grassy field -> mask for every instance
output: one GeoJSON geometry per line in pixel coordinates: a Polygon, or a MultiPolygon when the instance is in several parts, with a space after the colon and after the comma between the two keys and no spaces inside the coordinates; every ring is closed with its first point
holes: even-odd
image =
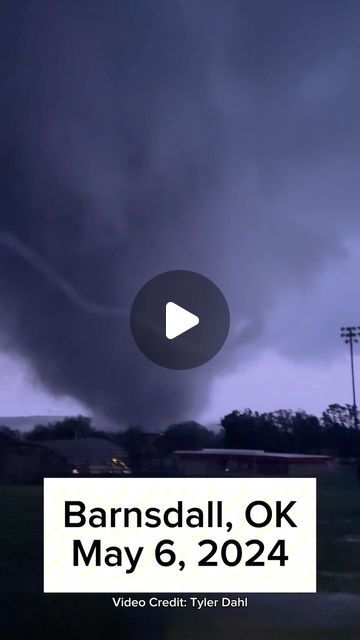
{"type": "MultiPolygon", "coordinates": [[[[41,620],[45,636],[38,635],[38,640],[61,628],[68,637],[84,631],[85,624],[88,639],[116,630],[118,635],[127,639],[143,638],[145,628],[148,639],[185,640],[216,640],[225,634],[230,638],[236,638],[240,633],[243,640],[288,640],[291,634],[291,640],[339,640],[344,637],[358,639],[360,635],[360,603],[359,614],[350,615],[342,626],[326,627],[326,603],[323,608],[323,621],[306,627],[306,617],[300,628],[288,605],[277,596],[276,605],[267,616],[261,614],[265,609],[255,596],[249,596],[254,603],[252,613],[244,616],[241,611],[218,610],[207,614],[158,611],[133,611],[115,610],[109,596],[42,596],[42,487],[4,487],[0,488],[0,611],[0,637],[20,637],[41,620]],[[7,635],[1,634],[1,628],[6,629],[7,635]]],[[[323,592],[360,594],[360,487],[350,470],[321,479],[318,484],[318,591],[323,592]]]]}
{"type": "Polygon", "coordinates": [[[360,594],[360,486],[352,471],[344,471],[338,474],[326,476],[318,481],[318,530],[317,534],[318,542],[318,590],[340,591],[360,594]]]}
{"type": "Polygon", "coordinates": [[[212,623],[206,622],[200,625],[198,621],[192,620],[188,625],[184,624],[176,629],[169,631],[166,640],[204,640],[216,640],[224,638],[247,640],[345,640],[359,640],[359,629],[352,627],[343,627],[340,629],[313,629],[309,628],[297,629],[290,627],[285,628],[281,627],[262,627],[261,623],[252,627],[248,625],[245,626],[234,618],[212,623]]]}
{"type": "Polygon", "coordinates": [[[0,531],[0,593],[7,593],[32,592],[42,590],[42,487],[19,486],[4,487],[0,486],[0,508],[1,512],[0,531]]]}

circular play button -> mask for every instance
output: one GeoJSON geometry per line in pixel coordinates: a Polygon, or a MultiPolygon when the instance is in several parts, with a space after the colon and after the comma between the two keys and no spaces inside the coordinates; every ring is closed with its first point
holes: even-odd
{"type": "Polygon", "coordinates": [[[145,284],[136,297],[132,307],[130,321],[132,334],[137,345],[144,355],[157,364],[167,368],[180,370],[198,367],[213,358],[223,345],[229,332],[230,322],[229,308],[223,294],[213,282],[198,273],[183,270],[165,272],[158,275],[145,284]]]}

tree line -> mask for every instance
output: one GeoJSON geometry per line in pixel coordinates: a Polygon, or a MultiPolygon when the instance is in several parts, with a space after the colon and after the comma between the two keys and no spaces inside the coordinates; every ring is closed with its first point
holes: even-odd
{"type": "Polygon", "coordinates": [[[93,426],[90,418],[82,416],[68,418],[45,425],[38,424],[25,435],[10,429],[5,425],[0,427],[0,446],[14,444],[20,441],[39,442],[47,440],[92,437],[105,438],[125,448],[135,468],[139,460],[146,458],[161,458],[169,456],[175,450],[190,450],[206,448],[259,449],[271,452],[318,454],[328,454],[344,457],[360,457],[360,430],[356,428],[353,408],[349,405],[331,404],[320,418],[302,411],[281,410],[268,413],[261,413],[247,409],[242,411],[236,410],[223,417],[216,429],[209,429],[193,421],[171,425],[160,433],[150,433],[139,426],[130,427],[124,431],[115,432],[101,431],[93,426]]]}

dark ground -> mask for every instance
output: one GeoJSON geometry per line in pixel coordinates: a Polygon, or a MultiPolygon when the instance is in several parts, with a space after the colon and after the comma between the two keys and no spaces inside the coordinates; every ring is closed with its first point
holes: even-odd
{"type": "Polygon", "coordinates": [[[184,611],[163,609],[127,610],[114,608],[110,595],[42,595],[42,491],[40,487],[0,487],[0,638],[21,638],[34,633],[37,640],[58,635],[68,638],[86,635],[90,639],[109,635],[128,640],[146,639],[187,640],[216,640],[223,637],[236,638],[241,636],[242,640],[319,640],[360,639],[360,487],[350,470],[318,480],[318,594],[302,595],[270,595],[248,594],[249,609],[218,609],[188,613],[184,611]]]}

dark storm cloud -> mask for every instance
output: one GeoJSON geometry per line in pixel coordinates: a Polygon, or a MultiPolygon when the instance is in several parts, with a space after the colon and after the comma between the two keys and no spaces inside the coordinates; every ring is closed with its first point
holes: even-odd
{"type": "Polygon", "coordinates": [[[24,355],[50,391],[71,395],[116,420],[155,423],[185,416],[205,401],[209,377],[230,358],[241,357],[241,344],[253,344],[266,333],[267,320],[278,300],[285,300],[288,290],[309,286],[321,269],[346,256],[345,241],[360,232],[358,167],[360,98],[358,33],[360,8],[357,2],[250,2],[189,0],[108,2],[3,3],[2,40],[0,266],[1,323],[4,347],[24,355]],[[160,271],[178,268],[195,269],[214,279],[228,297],[233,317],[232,348],[205,368],[191,372],[168,372],[146,362],[129,337],[126,312],[142,283],[160,271]]]}

